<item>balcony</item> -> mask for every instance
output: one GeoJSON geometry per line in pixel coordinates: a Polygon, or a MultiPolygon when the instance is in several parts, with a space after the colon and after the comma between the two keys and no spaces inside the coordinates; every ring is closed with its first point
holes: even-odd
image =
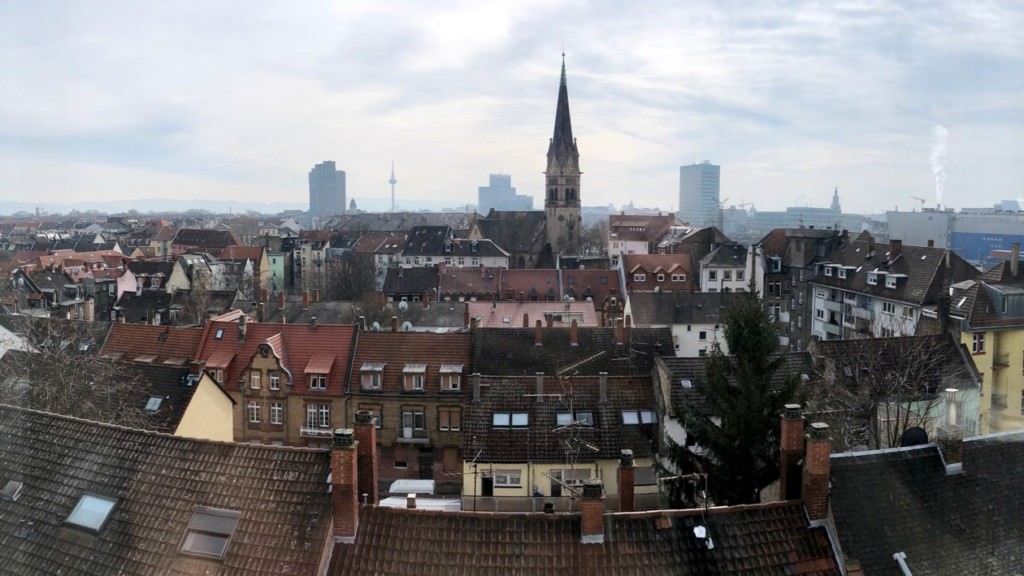
{"type": "Polygon", "coordinates": [[[1009,366],[1009,353],[998,353],[993,355],[992,368],[1005,368],[1009,366]]]}
{"type": "Polygon", "coordinates": [[[300,427],[300,437],[317,438],[333,438],[333,433],[330,428],[308,427],[300,427]]]}
{"type": "Polygon", "coordinates": [[[865,308],[855,307],[852,311],[854,316],[859,319],[865,320],[869,322],[873,320],[874,313],[873,310],[865,308]]]}
{"type": "Polygon", "coordinates": [[[397,440],[399,443],[410,444],[429,444],[429,435],[425,429],[415,429],[406,427],[399,429],[399,434],[397,440]]]}
{"type": "Polygon", "coordinates": [[[997,410],[1003,410],[1007,408],[1007,394],[992,394],[991,408],[997,410]]]}

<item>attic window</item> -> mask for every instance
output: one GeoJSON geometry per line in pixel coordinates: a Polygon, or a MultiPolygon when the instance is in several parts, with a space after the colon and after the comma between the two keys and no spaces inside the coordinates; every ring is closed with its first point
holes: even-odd
{"type": "Polygon", "coordinates": [[[839,268],[838,271],[838,277],[841,279],[846,279],[847,275],[847,270],[844,268],[839,268]]]}
{"type": "Polygon", "coordinates": [[[218,328],[215,333],[214,338],[217,340],[221,340],[223,337],[224,333],[224,329],[222,328],[218,328]]]}
{"type": "Polygon", "coordinates": [[[75,507],[65,521],[69,523],[98,533],[106,521],[117,502],[116,499],[90,494],[85,494],[80,497],[75,507]]]}
{"type": "Polygon", "coordinates": [[[158,411],[162,402],[163,398],[159,396],[151,396],[148,400],[144,409],[148,413],[152,413],[158,411]]]}
{"type": "Polygon", "coordinates": [[[877,274],[873,272],[869,272],[867,278],[867,284],[872,286],[877,285],[877,274]]]}
{"type": "Polygon", "coordinates": [[[185,554],[217,559],[222,559],[226,553],[231,537],[237,526],[241,512],[235,511],[204,507],[197,507],[193,513],[181,545],[180,551],[185,554]]]}
{"type": "Polygon", "coordinates": [[[693,387],[692,381],[688,379],[682,379],[680,383],[681,383],[681,387],[684,389],[692,389],[693,387]]]}
{"type": "Polygon", "coordinates": [[[832,267],[829,266],[825,266],[824,269],[825,276],[830,277],[833,275],[832,271],[832,267]]]}
{"type": "Polygon", "coordinates": [[[651,424],[656,422],[655,414],[649,410],[622,410],[623,425],[651,424]]]}
{"type": "Polygon", "coordinates": [[[897,286],[897,278],[894,276],[887,276],[886,278],[886,282],[885,284],[887,288],[896,288],[897,286]]]}

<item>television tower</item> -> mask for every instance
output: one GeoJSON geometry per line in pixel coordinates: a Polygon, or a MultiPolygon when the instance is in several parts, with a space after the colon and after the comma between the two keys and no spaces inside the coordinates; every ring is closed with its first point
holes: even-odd
{"type": "Polygon", "coordinates": [[[391,190],[391,212],[395,212],[395,186],[397,182],[395,177],[394,166],[394,161],[392,161],[392,165],[390,178],[388,180],[391,190]]]}

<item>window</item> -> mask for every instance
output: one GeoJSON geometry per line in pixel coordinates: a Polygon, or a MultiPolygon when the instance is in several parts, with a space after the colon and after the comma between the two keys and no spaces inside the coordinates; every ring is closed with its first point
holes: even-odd
{"type": "Polygon", "coordinates": [[[707,339],[707,332],[705,331],[699,331],[699,332],[698,336],[699,340],[703,341],[707,339]]]}
{"type": "Polygon", "coordinates": [[[415,408],[411,409],[404,409],[402,413],[402,417],[403,429],[423,430],[425,427],[425,416],[422,408],[415,408]]]}
{"type": "Polygon", "coordinates": [[[573,424],[583,426],[593,426],[593,414],[589,411],[579,411],[575,412],[575,418],[573,418],[573,413],[566,411],[556,413],[556,421],[558,426],[568,426],[573,424]]]}
{"type": "Polygon", "coordinates": [[[889,288],[896,288],[897,286],[897,278],[896,276],[888,275],[886,278],[886,287],[889,288]]]}
{"type": "Polygon", "coordinates": [[[439,407],[439,430],[444,431],[457,431],[461,430],[461,408],[455,407],[439,407]]]}
{"type": "Polygon", "coordinates": [[[877,285],[877,274],[873,272],[869,272],[867,276],[867,284],[873,286],[877,285]]]}
{"type": "Polygon", "coordinates": [[[972,354],[983,354],[985,351],[985,333],[974,333],[972,336],[972,354]]]}
{"type": "Polygon", "coordinates": [[[459,391],[461,388],[461,374],[444,374],[442,377],[442,391],[459,391]]]}
{"type": "Polygon", "coordinates": [[[324,403],[311,403],[306,405],[306,428],[331,428],[330,415],[330,404],[324,403]]]}
{"type": "Polygon", "coordinates": [[[902,309],[902,317],[905,318],[909,318],[907,319],[913,318],[913,310],[911,307],[907,306],[903,306],[902,309]]]}
{"type": "Polygon", "coordinates": [[[726,270],[724,271],[723,272],[723,281],[731,281],[732,279],[732,271],[730,270],[726,270]]]}
{"type": "Polygon", "coordinates": [[[552,478],[563,484],[573,486],[579,486],[583,484],[585,480],[589,479],[591,475],[590,469],[582,468],[580,469],[571,469],[553,470],[551,474],[552,478]]]}
{"type": "Polygon", "coordinates": [[[846,279],[847,275],[847,270],[844,268],[839,268],[838,271],[838,277],[841,279],[846,279]]]}
{"type": "Polygon", "coordinates": [[[633,280],[636,282],[644,282],[646,279],[646,275],[642,273],[635,273],[633,276],[633,280]]]}
{"type": "Polygon", "coordinates": [[[208,371],[212,379],[219,384],[224,385],[224,370],[220,368],[209,369],[208,371]]]}
{"type": "Polygon", "coordinates": [[[653,412],[649,410],[622,410],[623,424],[627,425],[650,424],[656,422],[656,418],[653,412]]]}
{"type": "Polygon", "coordinates": [[[820,320],[824,320],[825,317],[823,309],[819,308],[815,310],[815,314],[816,318],[820,320]]]}
{"type": "Polygon", "coordinates": [[[770,263],[770,272],[781,272],[782,268],[782,258],[775,256],[769,257],[770,263]]]}
{"type": "Polygon", "coordinates": [[[658,282],[664,282],[665,280],[665,276],[666,275],[658,273],[656,277],[658,282]]]}
{"type": "Polygon", "coordinates": [[[269,386],[270,390],[280,390],[280,375],[278,372],[274,371],[269,373],[269,386]]]}
{"type": "Polygon", "coordinates": [[[426,372],[426,364],[406,364],[403,369],[404,381],[404,390],[409,391],[424,391],[426,372]]]}
{"type": "Polygon", "coordinates": [[[197,507],[192,515],[180,548],[181,552],[187,554],[217,559],[221,559],[226,552],[230,539],[238,524],[240,513],[235,511],[203,507],[197,507]]]}
{"type": "Polygon", "coordinates": [[[261,389],[261,372],[254,370],[250,372],[250,389],[257,390],[261,389]]]}
{"type": "Polygon", "coordinates": [[[831,266],[825,266],[824,268],[824,272],[826,277],[832,277],[833,273],[833,270],[831,266]]]}
{"type": "Polygon", "coordinates": [[[261,419],[261,409],[260,402],[254,400],[249,402],[248,407],[248,417],[250,423],[259,423],[261,419]]]}
{"type": "Polygon", "coordinates": [[[494,427],[524,427],[528,425],[528,413],[524,412],[495,412],[492,416],[492,423],[494,427]]]}
{"type": "Polygon", "coordinates": [[[738,281],[743,281],[744,279],[744,271],[742,270],[737,270],[736,272],[735,279],[738,281]]]}
{"type": "Polygon", "coordinates": [[[890,338],[895,336],[895,332],[893,328],[889,328],[885,327],[887,328],[882,328],[881,333],[881,337],[886,338],[890,338]]]}
{"type": "Polygon", "coordinates": [[[327,374],[311,374],[309,377],[309,385],[310,389],[315,390],[325,390],[327,383],[327,374]]]}
{"type": "Polygon", "coordinates": [[[75,507],[65,521],[71,524],[94,531],[99,532],[117,503],[116,499],[90,494],[82,494],[75,507]]]}
{"type": "Polygon", "coordinates": [[[684,282],[686,278],[685,274],[679,273],[681,274],[672,274],[671,277],[671,281],[674,282],[684,282]]]}
{"type": "Polygon", "coordinates": [[[521,471],[517,470],[494,470],[494,487],[521,487],[521,471]]]}
{"type": "Polygon", "coordinates": [[[384,363],[374,363],[366,362],[361,368],[361,387],[365,390],[381,390],[382,373],[385,365],[384,363]]]}
{"type": "Polygon", "coordinates": [[[716,281],[717,279],[717,271],[711,269],[708,273],[708,277],[709,281],[716,281]]]}
{"type": "Polygon", "coordinates": [[[895,304],[892,302],[882,302],[882,309],[883,313],[888,314],[895,314],[895,304]]]}
{"type": "Polygon", "coordinates": [[[1022,391],[1021,396],[1021,405],[1020,403],[1021,409],[1021,415],[1024,416],[1024,391],[1022,391]]]}
{"type": "Polygon", "coordinates": [[[144,409],[147,413],[152,413],[158,411],[162,402],[163,398],[160,396],[151,396],[147,401],[146,405],[144,409]]]}
{"type": "Polygon", "coordinates": [[[283,423],[283,405],[279,402],[272,402],[270,408],[270,418],[271,424],[279,425],[283,423]]]}

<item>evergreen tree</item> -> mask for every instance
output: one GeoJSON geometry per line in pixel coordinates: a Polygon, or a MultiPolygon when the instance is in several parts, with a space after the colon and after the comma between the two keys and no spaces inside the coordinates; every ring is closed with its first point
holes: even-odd
{"type": "Polygon", "coordinates": [[[674,447],[670,455],[680,471],[704,470],[708,475],[707,486],[710,497],[718,504],[741,504],[758,502],[760,490],[779,477],[779,416],[785,404],[794,401],[800,380],[797,374],[779,374],[786,356],[776,354],[779,336],[763,310],[757,294],[749,291],[725,310],[725,340],[731,354],[726,356],[716,342],[707,359],[705,378],[696,380],[694,387],[705,401],[703,406],[680,406],[677,413],[683,414],[686,430],[696,444],[707,451],[704,456],[697,456],[686,448],[674,447]]]}

